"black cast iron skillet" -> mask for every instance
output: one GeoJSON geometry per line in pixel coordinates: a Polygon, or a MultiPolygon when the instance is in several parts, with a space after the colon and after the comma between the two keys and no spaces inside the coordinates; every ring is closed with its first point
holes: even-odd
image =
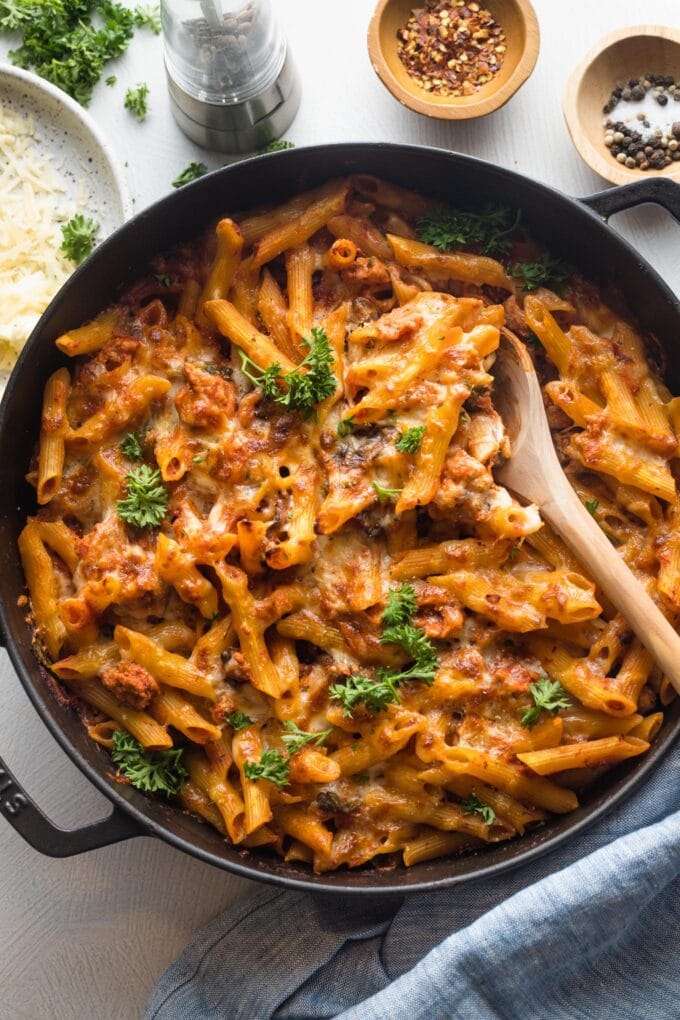
{"type": "Polygon", "coordinates": [[[649,201],[661,205],[680,221],[680,187],[663,178],[650,178],[578,201],[537,182],[473,158],[421,147],[369,143],[322,146],[258,157],[217,171],[150,206],[106,240],[62,288],[39,322],[17,363],[0,408],[0,621],[9,654],[30,699],[50,731],[80,769],[114,804],[110,817],[78,830],[62,830],[47,819],[0,760],[0,806],[5,817],[32,846],[49,856],[64,857],[139,835],[154,835],[201,860],[244,877],[311,891],[330,893],[402,894],[444,887],[505,871],[543,854],[593,822],[629,794],[659,762],[680,730],[680,698],[666,712],[666,721],[647,755],[621,764],[588,792],[577,812],[556,819],[528,838],[491,847],[471,856],[427,862],[408,869],[344,871],[316,877],[302,866],[227,846],[218,832],[173,807],[109,779],[110,757],[90,741],[78,717],[53,698],[33,654],[30,633],[16,599],[26,585],[16,546],[17,535],[36,503],[24,476],[38,432],[42,391],[48,375],[67,360],[52,344],[60,334],[92,317],[115,299],[122,286],[145,274],[151,258],[183,240],[191,239],[219,215],[282,199],[333,177],[356,172],[370,173],[461,206],[478,206],[486,201],[522,209],[523,224],[554,253],[577,266],[588,280],[623,291],[642,327],[657,337],[668,358],[667,382],[674,393],[680,392],[680,303],[652,268],[605,223],[611,214],[649,201]]]}

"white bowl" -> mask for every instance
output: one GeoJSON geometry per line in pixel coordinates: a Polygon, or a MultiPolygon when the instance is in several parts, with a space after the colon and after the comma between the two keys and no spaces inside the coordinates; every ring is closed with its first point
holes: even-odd
{"type": "Polygon", "coordinates": [[[61,163],[67,189],[75,194],[82,181],[90,195],[91,207],[88,211],[100,224],[98,240],[102,240],[133,214],[133,208],[128,189],[104,134],[91,117],[78,103],[57,87],[31,72],[0,62],[0,103],[15,112],[32,116],[38,129],[41,145],[57,164],[61,163]]]}

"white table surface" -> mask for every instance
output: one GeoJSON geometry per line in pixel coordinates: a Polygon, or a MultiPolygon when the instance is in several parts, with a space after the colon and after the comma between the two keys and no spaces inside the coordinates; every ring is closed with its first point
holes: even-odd
{"type": "MultiPolygon", "coordinates": [[[[0,818],[0,1020],[137,1020],[157,978],[199,926],[250,891],[252,884],[200,863],[161,842],[143,837],[67,860],[51,860],[36,853],[0,818]]],[[[372,0],[274,0],[300,71],[304,94],[299,114],[286,136],[298,145],[351,140],[385,140],[427,144],[470,153],[547,182],[573,195],[587,195],[607,185],[582,163],[572,147],[561,115],[561,95],[570,70],[605,31],[641,22],[674,25],[680,21],[677,0],[546,0],[534,0],[542,31],[541,56],[532,78],[505,108],[478,122],[451,125],[422,118],[397,104],[374,75],[367,56],[365,37],[372,0]]],[[[119,77],[114,89],[100,85],[89,109],[114,143],[138,210],[170,191],[170,181],[193,158],[217,167],[227,159],[202,151],[184,138],[172,119],[166,94],[159,39],[140,31],[126,56],[108,68],[119,77]],[[122,106],[125,88],[144,80],[150,85],[150,114],[141,125],[122,106]]],[[[28,791],[58,825],[75,826],[107,815],[109,803],[89,784],[43,727],[2,651],[0,661],[0,752],[28,791]]],[[[680,290],[680,237],[678,225],[657,208],[616,216],[615,224],[676,290],[680,290]]],[[[5,37],[0,42],[0,57],[10,48],[5,37]]]]}

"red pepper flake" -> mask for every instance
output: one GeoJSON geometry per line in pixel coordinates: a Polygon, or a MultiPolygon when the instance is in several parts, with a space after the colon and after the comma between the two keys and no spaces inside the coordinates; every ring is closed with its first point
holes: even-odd
{"type": "Polygon", "coordinates": [[[473,94],[492,79],[501,67],[506,51],[506,39],[503,30],[490,13],[478,3],[464,0],[427,0],[423,7],[412,9],[407,25],[397,31],[398,54],[411,78],[428,93],[440,96],[464,96],[473,94]]]}

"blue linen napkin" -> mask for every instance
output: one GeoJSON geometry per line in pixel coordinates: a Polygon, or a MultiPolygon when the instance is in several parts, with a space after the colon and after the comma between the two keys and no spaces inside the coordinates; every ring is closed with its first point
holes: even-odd
{"type": "Polygon", "coordinates": [[[407,899],[393,918],[362,920],[359,900],[319,900],[305,894],[266,888],[222,914],[197,933],[181,955],[162,976],[147,1007],[144,1020],[315,1020],[337,1016],[345,1020],[600,1020],[672,1020],[680,1015],[680,752],[669,753],[649,781],[597,825],[546,856],[507,875],[407,899]]]}

